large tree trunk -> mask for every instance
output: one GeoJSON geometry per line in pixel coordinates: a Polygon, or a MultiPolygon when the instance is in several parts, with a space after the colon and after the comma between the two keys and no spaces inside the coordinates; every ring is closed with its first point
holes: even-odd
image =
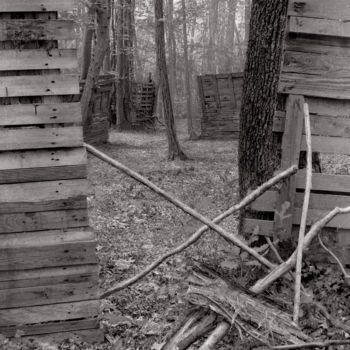
{"type": "Polygon", "coordinates": [[[155,0],[154,4],[156,25],[155,37],[157,56],[157,80],[161,89],[164,112],[164,119],[166,128],[168,143],[168,159],[173,160],[178,157],[183,160],[188,159],[181,149],[177,137],[175,127],[173,111],[168,78],[166,61],[165,50],[164,23],[163,0],[155,0]]]}
{"type": "Polygon", "coordinates": [[[250,33],[244,77],[244,81],[240,122],[239,168],[240,186],[240,194],[242,198],[246,195],[248,190],[256,187],[272,176],[273,172],[278,165],[272,129],[273,121],[277,103],[278,83],[281,65],[282,49],[286,19],[288,0],[253,0],[250,27],[250,33]]]}
{"type": "Polygon", "coordinates": [[[93,90],[98,79],[99,75],[103,62],[104,57],[106,53],[109,43],[109,27],[110,9],[108,0],[104,0],[103,2],[95,5],[95,13],[97,26],[96,33],[96,43],[94,46],[92,57],[87,76],[85,84],[83,93],[81,99],[83,126],[87,125],[89,118],[92,106],[92,100],[93,90]]]}
{"type": "Polygon", "coordinates": [[[190,85],[190,67],[188,51],[187,23],[186,8],[185,0],[181,0],[182,5],[183,23],[183,30],[184,50],[185,72],[185,77],[186,97],[187,113],[188,131],[189,137],[192,141],[196,136],[193,129],[192,104],[192,93],[190,85]]]}
{"type": "Polygon", "coordinates": [[[117,24],[117,68],[118,76],[116,92],[116,103],[117,123],[117,127],[119,130],[129,128],[131,125],[131,113],[132,109],[131,102],[131,84],[133,79],[134,69],[134,65],[132,37],[132,19],[133,17],[132,12],[134,9],[132,0],[118,0],[117,15],[116,26],[117,24]]]}

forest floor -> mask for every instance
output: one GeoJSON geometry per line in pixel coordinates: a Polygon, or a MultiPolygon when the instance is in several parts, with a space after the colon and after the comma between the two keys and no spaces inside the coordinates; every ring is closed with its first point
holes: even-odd
{"type": "MultiPolygon", "coordinates": [[[[100,160],[89,156],[89,176],[94,192],[89,199],[90,223],[98,237],[98,255],[101,267],[100,278],[102,290],[106,290],[116,283],[134,275],[163,254],[183,242],[200,227],[199,223],[147,189],[100,160]]],[[[102,345],[90,345],[68,341],[51,349],[82,350],[159,350],[166,339],[184,319],[190,308],[184,298],[187,287],[186,279],[197,262],[204,263],[228,275],[234,274],[243,285],[249,283],[261,273],[256,266],[244,267],[239,250],[210,231],[196,244],[163,264],[140,282],[104,300],[101,306],[101,324],[108,340],[102,345]]],[[[238,178],[237,151],[238,141],[188,141],[182,122],[179,129],[180,144],[191,160],[168,162],[166,158],[167,142],[163,132],[111,132],[110,143],[99,147],[102,151],[140,173],[151,181],[208,217],[213,218],[237,202],[238,178]]],[[[320,267],[310,264],[304,270],[304,281],[307,285],[317,286],[312,292],[316,300],[324,300],[327,294],[326,305],[331,313],[350,326],[349,303],[349,288],[345,289],[341,276],[335,267],[320,267]]],[[[240,339],[233,329],[230,334],[219,344],[218,350],[247,349],[246,339],[240,339]]],[[[230,232],[237,232],[237,217],[233,216],[221,224],[230,232]]],[[[278,297],[291,300],[290,288],[281,288],[278,297]]],[[[323,325],[316,336],[333,330],[323,325]]]]}

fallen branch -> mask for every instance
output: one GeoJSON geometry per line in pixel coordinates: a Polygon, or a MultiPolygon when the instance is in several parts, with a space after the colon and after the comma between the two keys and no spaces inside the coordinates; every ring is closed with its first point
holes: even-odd
{"type": "Polygon", "coordinates": [[[343,275],[344,275],[344,278],[347,284],[348,283],[350,282],[350,274],[348,274],[338,257],[328,248],[325,245],[321,239],[320,235],[318,235],[319,242],[322,248],[332,256],[335,260],[339,266],[341,270],[343,275]]]}
{"type": "Polygon", "coordinates": [[[223,339],[226,334],[229,330],[230,328],[230,324],[226,322],[222,322],[217,325],[217,326],[212,332],[207,339],[199,349],[200,350],[214,350],[216,346],[217,343],[222,339],[223,339]]]}
{"type": "Polygon", "coordinates": [[[176,331],[162,348],[161,350],[171,350],[175,349],[180,350],[185,350],[198,339],[202,337],[214,328],[217,316],[213,311],[207,314],[202,310],[193,313],[189,316],[179,329],[176,331]]]}
{"type": "Polygon", "coordinates": [[[298,243],[296,260],[295,285],[294,307],[293,316],[293,321],[298,325],[300,309],[301,291],[301,275],[303,256],[303,250],[305,235],[310,196],[312,185],[312,158],[311,135],[311,131],[309,109],[308,104],[304,103],[305,132],[306,136],[307,152],[306,179],[305,192],[302,210],[301,222],[300,225],[298,243]]]}
{"type": "Polygon", "coordinates": [[[254,249],[250,247],[237,236],[233,235],[204,216],[179,200],[172,195],[163,190],[147,179],[129,168],[88,144],[84,143],[85,147],[89,152],[105,162],[109,164],[128,175],[130,177],[141,183],[165,199],[173,204],[184,212],[190,215],[210,228],[232,243],[240,248],[252,256],[264,266],[265,266],[271,269],[276,266],[258,253],[254,249]]]}
{"type": "MultiPolygon", "coordinates": [[[[109,290],[104,293],[100,296],[101,299],[109,296],[136,283],[155,269],[166,260],[171,257],[182,252],[197,241],[209,228],[206,224],[199,229],[185,242],[167,253],[152,263],[142,271],[136,275],[127,280],[117,284],[109,290]]],[[[278,174],[256,189],[254,190],[239,203],[235,205],[214,219],[213,222],[217,224],[234,213],[239,211],[247,206],[269,189],[284,179],[292,175],[297,171],[297,167],[294,166],[278,174]]]]}
{"type": "Polygon", "coordinates": [[[326,348],[333,345],[345,345],[350,344],[350,340],[327,340],[329,341],[319,342],[308,343],[297,345],[287,345],[270,347],[271,350],[295,350],[307,348],[326,348]]]}
{"type": "MultiPolygon", "coordinates": [[[[250,291],[257,294],[261,293],[265,290],[275,281],[286,273],[290,271],[296,264],[296,250],[291,256],[290,256],[288,260],[281,264],[270,272],[269,274],[255,283],[255,285],[250,288],[250,291]]],[[[337,207],[334,209],[321,219],[314,224],[313,225],[305,237],[303,248],[304,252],[307,249],[320,230],[330,221],[339,214],[345,214],[350,213],[350,207],[342,208],[337,207]]]]}

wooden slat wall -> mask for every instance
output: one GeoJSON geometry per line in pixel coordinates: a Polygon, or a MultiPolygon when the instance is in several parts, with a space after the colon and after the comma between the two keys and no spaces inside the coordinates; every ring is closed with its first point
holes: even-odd
{"type": "MultiPolygon", "coordinates": [[[[346,0],[306,0],[301,2],[296,0],[289,0],[289,14],[283,66],[280,81],[279,90],[282,95],[302,94],[309,105],[311,121],[312,145],[313,151],[330,154],[350,155],[350,21],[350,3],[346,0]]],[[[323,174],[313,174],[312,189],[308,222],[309,226],[337,206],[342,207],[350,206],[350,176],[323,174]]],[[[346,264],[350,264],[350,215],[339,215],[327,224],[327,228],[334,230],[333,237],[329,244],[336,240],[335,251],[339,251],[339,256],[346,264]]],[[[292,225],[299,225],[305,185],[305,170],[300,170],[295,177],[295,195],[292,209],[292,225]]],[[[269,191],[251,205],[254,211],[274,212],[281,198],[281,193],[269,191]]],[[[270,236],[274,235],[274,221],[247,219],[245,223],[246,232],[259,232],[270,236]]],[[[294,129],[286,124],[286,115],[291,114],[287,107],[287,111],[277,111],[274,123],[274,132],[284,132],[283,140],[288,138],[294,129]]],[[[299,146],[302,151],[306,149],[304,135],[299,146]]]]}
{"type": "Polygon", "coordinates": [[[87,153],[83,147],[83,139],[80,103],[76,102],[79,91],[78,75],[65,75],[66,70],[77,70],[76,50],[58,49],[58,40],[74,39],[74,22],[58,19],[58,11],[72,11],[76,0],[3,0],[0,4],[0,307],[0,333],[13,337],[19,328],[27,336],[86,330],[95,334],[99,306],[98,297],[98,262],[95,254],[96,242],[94,234],[89,227],[87,208],[87,197],[90,191],[86,176],[87,153]],[[50,51],[44,45],[39,40],[49,40],[50,51]],[[18,41],[26,45],[15,46],[18,41]],[[19,20],[17,12],[22,12],[19,20]]]}
{"type": "Polygon", "coordinates": [[[209,139],[238,138],[239,134],[239,113],[241,102],[243,75],[242,73],[232,73],[230,74],[204,75],[198,77],[199,96],[201,101],[202,112],[201,123],[201,138],[209,139]]]}

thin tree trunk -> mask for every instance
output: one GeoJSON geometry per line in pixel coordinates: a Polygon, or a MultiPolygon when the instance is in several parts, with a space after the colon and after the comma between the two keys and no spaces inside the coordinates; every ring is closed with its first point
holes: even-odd
{"type": "Polygon", "coordinates": [[[104,2],[99,4],[98,6],[96,5],[95,11],[97,27],[96,34],[96,43],[94,46],[91,62],[86,79],[83,93],[81,99],[82,112],[83,124],[85,127],[87,125],[92,105],[92,100],[93,90],[98,79],[99,75],[108,46],[109,42],[109,27],[110,9],[109,5],[108,0],[104,0],[104,2]]]}
{"type": "Polygon", "coordinates": [[[168,33],[167,37],[168,55],[169,65],[168,63],[169,77],[169,82],[171,98],[174,103],[176,96],[176,61],[177,56],[176,47],[176,42],[174,30],[174,0],[167,0],[168,9],[167,18],[167,25],[168,33]]]}
{"type": "Polygon", "coordinates": [[[129,128],[131,125],[131,83],[134,72],[133,65],[133,51],[131,23],[133,17],[130,13],[133,11],[132,0],[118,0],[117,13],[117,69],[118,77],[116,89],[116,103],[117,123],[117,127],[119,130],[129,128]]]}
{"type": "Polygon", "coordinates": [[[156,25],[155,37],[157,56],[157,80],[159,83],[161,89],[164,111],[164,117],[166,128],[168,143],[168,159],[173,160],[178,157],[183,160],[187,159],[186,155],[182,151],[177,138],[174,120],[173,110],[170,92],[169,85],[165,52],[164,23],[163,0],[155,0],[154,4],[156,25]]]}
{"type": "Polygon", "coordinates": [[[209,18],[209,40],[207,58],[207,72],[213,74],[217,73],[216,72],[216,42],[218,26],[218,7],[219,5],[217,0],[211,0],[208,14],[209,18]]]}
{"type": "Polygon", "coordinates": [[[186,7],[185,0],[181,0],[182,7],[183,21],[183,30],[184,50],[185,72],[186,99],[187,112],[188,132],[190,140],[192,140],[196,137],[193,129],[192,102],[192,94],[190,86],[190,66],[188,54],[188,47],[187,28],[187,24],[186,7]]]}

